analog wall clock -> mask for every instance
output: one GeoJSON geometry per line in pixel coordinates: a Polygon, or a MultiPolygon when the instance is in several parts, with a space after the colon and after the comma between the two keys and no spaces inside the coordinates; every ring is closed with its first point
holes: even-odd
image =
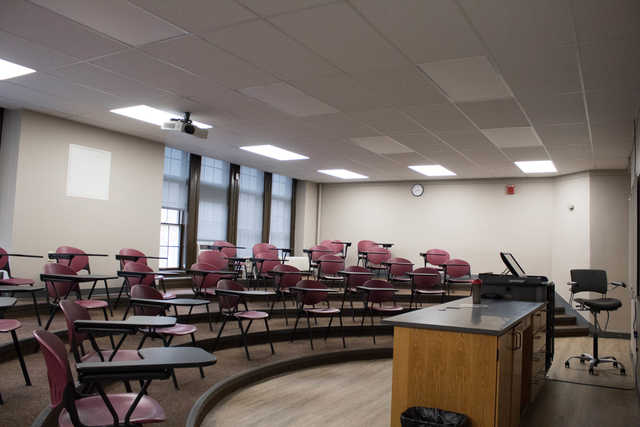
{"type": "Polygon", "coordinates": [[[422,185],[420,184],[414,184],[411,189],[411,193],[415,196],[418,197],[422,195],[424,191],[424,189],[422,185]]]}

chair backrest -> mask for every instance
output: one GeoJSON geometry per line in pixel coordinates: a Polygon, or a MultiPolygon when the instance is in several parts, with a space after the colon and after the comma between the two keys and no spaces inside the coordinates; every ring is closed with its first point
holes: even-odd
{"type": "Polygon", "coordinates": [[[413,271],[413,264],[409,265],[406,263],[411,263],[411,261],[407,259],[399,257],[393,257],[388,260],[388,262],[403,263],[401,264],[391,264],[389,270],[391,275],[398,277],[403,276],[407,273],[413,271]]]}
{"type": "Polygon", "coordinates": [[[76,358],[76,362],[80,363],[80,358],[77,352],[77,348],[82,344],[87,337],[88,333],[84,332],[75,332],[74,322],[77,320],[91,320],[91,316],[87,309],[72,301],[68,300],[64,300],[60,302],[60,307],[64,315],[66,321],[68,332],[68,338],[69,344],[76,358]]]}
{"type": "Polygon", "coordinates": [[[142,257],[135,261],[131,260],[120,260],[120,269],[124,269],[125,265],[133,262],[145,265],[147,265],[147,260],[144,253],[135,249],[128,248],[124,248],[119,251],[119,255],[131,256],[136,257],[142,257]]]}
{"type": "Polygon", "coordinates": [[[435,274],[432,276],[413,276],[413,278],[416,288],[423,290],[427,290],[436,286],[440,285],[441,279],[439,271],[435,269],[427,267],[419,267],[412,272],[417,273],[428,273],[435,274]]]}
{"type": "Polygon", "coordinates": [[[320,261],[320,272],[330,275],[335,275],[339,271],[343,269],[345,265],[344,259],[342,257],[334,255],[324,255],[319,257],[318,261],[320,261]],[[329,262],[322,262],[324,261],[331,261],[329,262]]]}
{"type": "Polygon", "coordinates": [[[450,259],[450,254],[446,251],[439,249],[429,249],[426,253],[426,262],[431,265],[437,266],[444,263],[450,259]]]}
{"type": "Polygon", "coordinates": [[[256,254],[255,258],[262,259],[265,261],[259,261],[258,264],[260,274],[267,274],[268,270],[273,270],[277,265],[281,264],[281,261],[277,255],[276,251],[270,251],[268,252],[263,252],[256,254]]]}
{"type": "MultiPolygon", "coordinates": [[[[154,275],[146,275],[141,278],[135,277],[128,277],[128,283],[130,288],[136,285],[142,285],[149,286],[153,284],[155,279],[154,275]]],[[[146,265],[137,263],[129,263],[124,266],[124,271],[143,272],[153,272],[153,269],[146,265]]]]}
{"type": "Polygon", "coordinates": [[[275,251],[271,251],[270,248],[276,248],[276,246],[272,244],[268,243],[258,243],[253,246],[252,251],[254,257],[261,253],[269,252],[278,253],[275,251]]]}
{"type": "Polygon", "coordinates": [[[362,240],[360,241],[359,241],[357,246],[359,252],[367,251],[370,248],[377,245],[374,241],[368,240],[362,240]]]}
{"type": "Polygon", "coordinates": [[[447,275],[453,278],[457,278],[465,276],[470,273],[470,267],[469,263],[463,260],[459,259],[451,259],[443,263],[447,265],[446,270],[447,275]]]}
{"type": "Polygon", "coordinates": [[[602,294],[606,294],[608,287],[607,275],[605,270],[593,269],[574,269],[570,271],[571,277],[571,281],[577,283],[577,285],[572,286],[571,291],[575,294],[581,292],[594,292],[602,294]]]}
{"type": "MultiPolygon", "coordinates": [[[[237,306],[242,300],[242,297],[228,296],[218,295],[219,299],[219,307],[229,310],[234,310],[237,306]]],[[[227,290],[232,290],[243,291],[244,289],[241,285],[236,282],[229,280],[222,280],[218,282],[217,287],[218,289],[227,290]]]]}
{"type": "MultiPolygon", "coordinates": [[[[395,291],[370,291],[368,294],[368,302],[375,303],[381,303],[393,300],[395,300],[395,291]]],[[[385,281],[377,279],[367,280],[363,286],[371,288],[384,288],[388,289],[393,287],[391,284],[385,281]]]]}
{"type": "Polygon", "coordinates": [[[296,285],[302,278],[302,274],[298,268],[290,265],[282,264],[278,264],[272,269],[276,271],[295,272],[300,272],[300,274],[285,274],[280,277],[276,276],[274,287],[277,289],[283,289],[291,287],[296,285]]]}
{"type": "Polygon", "coordinates": [[[333,254],[337,254],[343,252],[344,246],[339,240],[335,239],[326,239],[328,240],[324,240],[319,244],[322,246],[326,246],[332,249],[333,250],[333,254]]]}
{"type": "MultiPolygon", "coordinates": [[[[77,284],[69,282],[52,282],[46,281],[45,285],[49,296],[55,299],[60,298],[65,298],[70,292],[76,288],[77,284]]],[[[66,265],[55,263],[46,263],[43,267],[43,272],[46,274],[54,274],[77,275],[76,271],[66,265]]]]}
{"type": "MultiPolygon", "coordinates": [[[[69,266],[77,272],[85,270],[90,274],[89,257],[83,255],[74,256],[72,260],[62,259],[58,259],[57,262],[64,265],[69,266]]],[[[62,246],[56,249],[56,254],[85,254],[85,252],[77,248],[68,246],[62,246]]]]}
{"type": "Polygon", "coordinates": [[[230,257],[235,257],[237,252],[235,245],[232,244],[226,241],[215,241],[214,244],[216,246],[225,246],[220,249],[220,250],[225,256],[230,257]]]}
{"type": "Polygon", "coordinates": [[[11,275],[9,263],[9,257],[7,256],[2,256],[2,254],[6,254],[7,253],[4,249],[0,247],[0,270],[5,270],[11,279],[11,275]]]}
{"type": "Polygon", "coordinates": [[[369,248],[372,252],[367,255],[368,260],[370,264],[378,265],[385,261],[388,261],[391,257],[390,251],[387,248],[377,247],[371,247],[369,248]]]}
{"type": "Polygon", "coordinates": [[[33,334],[39,343],[42,350],[47,368],[49,386],[50,390],[51,406],[54,409],[58,408],[63,402],[64,388],[69,385],[73,386],[74,383],[68,359],[67,351],[65,346],[61,339],[54,334],[44,330],[34,330],[33,334]]]}
{"type": "MultiPolygon", "coordinates": [[[[363,286],[367,281],[371,279],[372,275],[350,275],[347,283],[349,288],[354,289],[358,286],[363,286]]],[[[344,271],[355,272],[371,273],[367,268],[358,266],[349,266],[344,269],[344,271]]]]}
{"type": "MultiPolygon", "coordinates": [[[[298,301],[303,305],[314,305],[326,300],[329,292],[308,292],[305,294],[298,294],[298,301]]],[[[318,289],[327,289],[327,286],[322,283],[318,281],[312,280],[301,280],[295,286],[299,288],[318,289]]]]}
{"type": "Polygon", "coordinates": [[[201,252],[198,256],[198,262],[210,264],[216,266],[216,270],[226,270],[228,266],[228,259],[226,255],[220,251],[212,251],[210,250],[201,252]]]}
{"type": "Polygon", "coordinates": [[[311,253],[311,259],[315,261],[316,260],[325,255],[329,255],[333,254],[333,249],[330,247],[322,245],[314,245],[309,248],[309,251],[313,251],[311,253]]]}
{"type": "MultiPolygon", "coordinates": [[[[221,274],[210,273],[205,276],[197,275],[193,274],[192,279],[195,283],[197,289],[199,289],[215,287],[222,275],[222,271],[221,274]]],[[[191,265],[191,270],[214,271],[218,270],[215,266],[207,263],[198,262],[191,265]]]]}
{"type": "MultiPolygon", "coordinates": [[[[138,298],[158,300],[163,300],[162,294],[157,290],[149,286],[140,285],[136,285],[131,288],[131,298],[138,298]]],[[[165,311],[161,308],[147,307],[134,307],[134,314],[137,315],[156,316],[163,313],[165,311]]]]}

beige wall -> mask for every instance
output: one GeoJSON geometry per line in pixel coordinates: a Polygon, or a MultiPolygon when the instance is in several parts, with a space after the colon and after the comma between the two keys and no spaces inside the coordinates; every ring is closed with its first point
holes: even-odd
{"type": "Polygon", "coordinates": [[[22,115],[20,111],[5,110],[3,127],[0,139],[1,143],[0,148],[0,246],[9,252],[12,251],[10,245],[13,226],[13,215],[15,200],[15,190],[19,150],[20,131],[21,125],[22,115]]]}
{"type": "Polygon", "coordinates": [[[299,181],[297,187],[296,200],[295,249],[294,256],[304,256],[303,249],[308,248],[316,243],[318,199],[318,184],[307,181],[299,181]]]}
{"type": "MultiPolygon", "coordinates": [[[[114,256],[123,247],[136,248],[150,255],[158,255],[159,225],[162,193],[164,146],[155,142],[28,111],[22,111],[22,118],[13,215],[13,226],[10,240],[3,240],[0,245],[9,247],[16,252],[44,255],[60,246],[75,246],[89,253],[109,254],[108,258],[90,258],[92,273],[113,274],[119,268],[114,256]],[[66,196],[69,143],[111,152],[110,188],[108,201],[66,196]]],[[[19,276],[37,279],[45,260],[11,259],[13,272],[19,276]]],[[[120,280],[109,284],[120,287],[120,280]]]]}

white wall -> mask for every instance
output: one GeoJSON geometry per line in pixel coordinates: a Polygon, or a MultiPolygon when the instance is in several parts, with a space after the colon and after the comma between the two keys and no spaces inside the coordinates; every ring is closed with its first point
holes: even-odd
{"type": "MultiPolygon", "coordinates": [[[[44,255],[60,246],[75,246],[89,253],[109,254],[108,258],[90,258],[92,272],[100,274],[114,274],[119,267],[114,255],[124,247],[136,248],[150,255],[157,255],[159,248],[159,227],[162,193],[164,146],[155,142],[28,111],[23,110],[15,188],[15,202],[11,237],[3,236],[0,246],[9,247],[16,252],[44,255]],[[66,196],[69,143],[111,152],[111,163],[109,201],[66,196]]],[[[14,275],[38,280],[44,260],[13,258],[11,262],[14,275]]],[[[119,287],[121,281],[117,280],[109,284],[119,287]]],[[[157,264],[149,263],[155,269],[157,264]]]]}
{"type": "Polygon", "coordinates": [[[302,250],[315,244],[317,227],[318,193],[318,184],[307,181],[298,181],[296,199],[295,244],[295,256],[305,256],[302,250]]]}
{"type": "Polygon", "coordinates": [[[1,136],[0,155],[0,239],[0,245],[9,252],[13,249],[9,246],[11,239],[13,224],[13,215],[15,200],[15,186],[16,182],[19,148],[21,121],[22,115],[20,111],[5,110],[3,127],[1,136]]]}

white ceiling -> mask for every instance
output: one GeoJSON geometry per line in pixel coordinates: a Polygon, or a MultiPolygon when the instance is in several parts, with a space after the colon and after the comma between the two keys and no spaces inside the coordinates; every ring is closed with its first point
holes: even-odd
{"type": "Polygon", "coordinates": [[[561,175],[589,169],[626,169],[633,140],[633,121],[638,115],[640,88],[640,2],[625,0],[349,0],[100,0],[1,0],[0,5],[0,58],[35,69],[37,73],[0,82],[0,108],[25,108],[161,142],[168,146],[300,179],[322,182],[343,182],[315,171],[319,169],[347,169],[379,181],[426,179],[406,166],[437,163],[465,178],[524,177],[513,161],[551,159],[561,175]],[[113,114],[108,110],[144,104],[180,115],[189,110],[194,120],[211,124],[208,140],[161,131],[160,127],[113,114]],[[239,146],[269,144],[310,157],[306,160],[280,162],[240,150],[239,146]]]}

